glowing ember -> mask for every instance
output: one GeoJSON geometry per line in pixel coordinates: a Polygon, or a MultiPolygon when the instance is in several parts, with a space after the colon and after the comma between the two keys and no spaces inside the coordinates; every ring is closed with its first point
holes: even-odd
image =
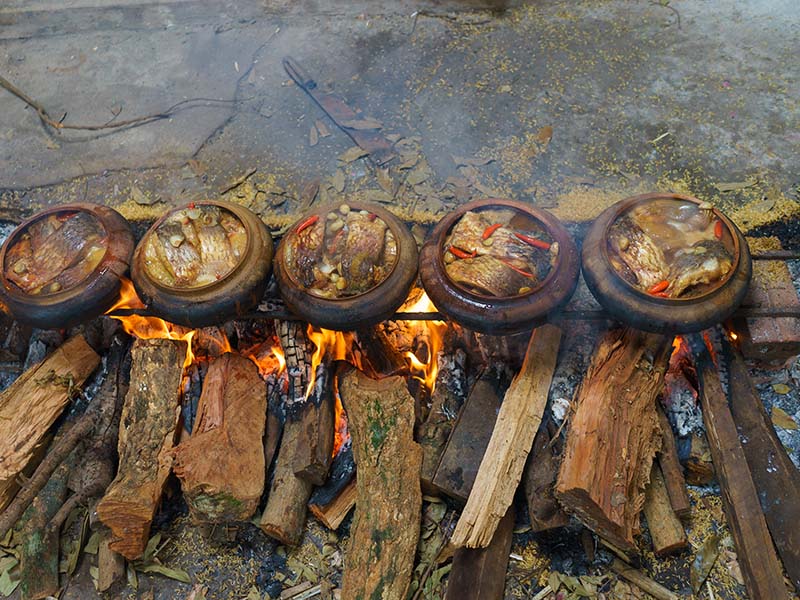
{"type": "Polygon", "coordinates": [[[254,362],[258,368],[260,373],[263,378],[273,374],[277,376],[284,372],[286,368],[286,362],[282,348],[277,345],[269,345],[266,343],[258,345],[254,348],[240,352],[245,356],[254,362]]]}
{"type": "MultiPolygon", "coordinates": [[[[409,362],[413,376],[422,382],[432,395],[434,390],[438,371],[438,353],[442,347],[444,336],[447,326],[444,321],[436,320],[429,321],[419,321],[415,325],[427,340],[427,361],[423,363],[414,352],[408,351],[405,356],[409,362]]],[[[405,312],[417,312],[422,313],[438,311],[427,295],[423,292],[419,299],[412,304],[406,305],[401,309],[405,312]]]]}
{"type": "Polygon", "coordinates": [[[350,438],[347,416],[344,410],[338,387],[338,380],[334,380],[335,419],[334,440],[332,456],[336,456],[341,448],[350,438]]]}

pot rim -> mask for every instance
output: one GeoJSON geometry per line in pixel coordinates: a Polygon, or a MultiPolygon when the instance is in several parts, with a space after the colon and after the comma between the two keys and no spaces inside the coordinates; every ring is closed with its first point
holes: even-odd
{"type": "Polygon", "coordinates": [[[401,237],[396,227],[406,227],[398,217],[386,209],[373,203],[355,200],[321,205],[314,210],[308,212],[292,224],[282,238],[276,252],[276,257],[280,262],[282,269],[286,274],[290,284],[303,293],[317,301],[322,302],[341,303],[341,302],[357,300],[368,294],[373,293],[387,282],[398,267],[400,260],[400,251],[401,237]],[[323,214],[339,208],[343,204],[347,204],[352,209],[367,210],[375,214],[384,221],[393,234],[398,245],[394,263],[382,280],[367,290],[354,295],[336,298],[327,298],[312,294],[296,280],[294,273],[285,262],[285,244],[289,234],[293,234],[297,226],[311,216],[318,215],[323,219],[323,214]],[[392,218],[387,218],[385,214],[392,218]]]}
{"type": "Polygon", "coordinates": [[[715,207],[711,207],[712,212],[724,225],[733,242],[734,252],[731,268],[725,276],[712,288],[700,295],[686,298],[665,298],[647,293],[637,288],[623,278],[611,264],[608,248],[608,230],[619,217],[630,210],[636,205],[643,204],[656,200],[671,200],[689,202],[697,205],[704,204],[698,198],[683,194],[668,192],[653,192],[625,198],[613,205],[613,210],[604,229],[604,236],[605,242],[602,246],[602,255],[614,276],[639,297],[658,304],[674,306],[678,303],[688,304],[701,302],[707,300],[709,296],[714,295],[729,282],[736,272],[740,262],[741,248],[738,237],[735,233],[735,226],[727,216],[715,207]]]}
{"type": "Polygon", "coordinates": [[[436,251],[435,259],[438,268],[452,285],[456,287],[460,292],[478,302],[496,304],[500,302],[514,302],[535,295],[550,284],[555,277],[562,264],[563,254],[561,244],[554,234],[554,230],[550,223],[546,222],[536,208],[520,201],[506,198],[486,198],[472,201],[458,207],[443,218],[439,224],[445,224],[434,240],[436,251]],[[447,274],[443,248],[445,239],[455,225],[466,212],[477,209],[488,209],[494,206],[504,206],[524,214],[537,222],[547,233],[555,243],[559,243],[559,250],[546,277],[529,291],[524,293],[511,296],[492,296],[473,292],[452,280],[447,274]]]}
{"type": "Polygon", "coordinates": [[[75,203],[51,207],[38,212],[21,222],[12,232],[0,248],[0,282],[4,293],[20,302],[30,304],[53,304],[72,296],[80,289],[84,290],[90,288],[101,274],[108,269],[107,259],[109,255],[111,242],[111,235],[102,216],[97,214],[97,208],[107,208],[103,205],[86,203],[75,203]],[[106,244],[104,254],[95,269],[78,282],[71,286],[54,293],[39,295],[28,294],[7,278],[5,264],[7,252],[24,232],[34,223],[51,215],[65,212],[70,213],[86,212],[90,214],[102,228],[106,244]]]}
{"type": "Polygon", "coordinates": [[[233,214],[243,226],[247,234],[246,245],[244,251],[234,267],[222,278],[211,283],[200,286],[185,288],[176,287],[164,285],[158,280],[150,275],[147,268],[143,265],[141,269],[141,275],[147,278],[153,286],[166,293],[179,296],[192,296],[198,293],[209,291],[223,283],[241,270],[246,258],[252,251],[254,244],[253,236],[254,232],[250,231],[243,216],[243,211],[249,210],[244,207],[234,203],[208,199],[210,200],[193,201],[169,210],[156,220],[148,229],[137,246],[137,251],[134,255],[134,260],[140,259],[141,253],[145,251],[145,246],[161,224],[177,212],[194,206],[209,205],[216,206],[233,214]]]}

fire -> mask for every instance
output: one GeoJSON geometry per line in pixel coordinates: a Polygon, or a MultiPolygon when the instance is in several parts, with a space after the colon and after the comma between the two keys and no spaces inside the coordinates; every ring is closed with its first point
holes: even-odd
{"type": "MultiPolygon", "coordinates": [[[[442,320],[418,321],[416,326],[420,331],[420,337],[426,340],[427,350],[427,361],[423,363],[414,352],[409,351],[404,354],[410,363],[411,370],[416,378],[422,381],[431,394],[433,393],[438,373],[438,354],[442,347],[447,324],[442,320]]],[[[403,312],[417,312],[422,313],[438,311],[424,291],[419,299],[412,304],[403,307],[403,312]]]]}
{"type": "Polygon", "coordinates": [[[285,371],[286,367],[286,360],[282,348],[277,345],[273,345],[267,348],[266,344],[262,344],[250,350],[242,351],[241,353],[255,363],[259,370],[260,375],[265,378],[272,374],[279,375],[285,371]]]}
{"type": "Polygon", "coordinates": [[[334,380],[335,419],[334,440],[332,456],[336,456],[341,448],[347,441],[350,437],[348,426],[347,416],[344,410],[338,387],[338,380],[334,380]]]}
{"type": "Polygon", "coordinates": [[[119,298],[115,304],[105,312],[109,314],[119,309],[140,309],[145,308],[144,303],[140,300],[131,280],[125,277],[120,278],[121,285],[119,294],[119,298]]]}

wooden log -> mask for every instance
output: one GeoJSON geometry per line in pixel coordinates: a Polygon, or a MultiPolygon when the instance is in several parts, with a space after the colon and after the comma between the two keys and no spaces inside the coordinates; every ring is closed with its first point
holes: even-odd
{"type": "Polygon", "coordinates": [[[472,489],[480,464],[490,440],[502,401],[504,386],[495,374],[487,372],[475,384],[470,392],[454,425],[433,479],[433,485],[436,490],[462,503],[466,502],[472,489]]]}
{"type": "Polygon", "coordinates": [[[675,438],[670,423],[663,410],[658,406],[658,414],[662,437],[662,445],[658,455],[658,460],[673,511],[680,519],[687,518],[691,513],[691,504],[687,489],[682,467],[679,460],[675,438]]]}
{"type": "Polygon", "coordinates": [[[567,438],[567,444],[556,487],[556,496],[564,507],[598,535],[605,538],[624,551],[635,551],[633,536],[644,500],[644,492],[656,452],[661,445],[661,436],[656,409],[656,400],[662,389],[671,349],[671,338],[624,328],[609,331],[599,342],[580,388],[576,393],[575,408],[567,438]]]}
{"type": "Polygon", "coordinates": [[[97,587],[98,591],[103,592],[107,591],[115,582],[119,581],[125,576],[126,570],[125,558],[110,548],[111,539],[108,534],[103,534],[100,540],[98,548],[98,568],[97,587]]]}
{"type": "Polygon", "coordinates": [[[488,546],[500,521],[513,501],[514,495],[520,480],[546,405],[551,381],[556,365],[562,330],[548,323],[536,329],[531,337],[521,370],[509,386],[500,409],[491,439],[484,455],[471,493],[453,534],[451,541],[455,547],[484,547],[488,546]]]}
{"type": "Polygon", "coordinates": [[[283,397],[287,409],[291,410],[295,405],[304,403],[311,375],[311,358],[314,352],[314,344],[305,333],[309,325],[304,322],[276,320],[275,326],[284,355],[286,371],[289,379],[287,394],[283,397]]]}
{"type": "Polygon", "coordinates": [[[288,376],[284,370],[280,373],[272,373],[267,378],[267,417],[264,441],[265,471],[265,482],[267,480],[280,444],[285,417],[282,398],[288,389],[288,376]]]}
{"type": "Polygon", "coordinates": [[[508,508],[506,514],[500,522],[490,544],[485,548],[459,548],[455,552],[446,591],[445,600],[502,600],[504,591],[515,518],[513,505],[508,508]]]}
{"type": "Polygon", "coordinates": [[[422,451],[413,439],[414,417],[413,400],[402,377],[392,377],[375,381],[355,369],[341,375],[339,382],[340,395],[347,412],[357,470],[357,507],[351,530],[350,542],[345,554],[345,565],[342,582],[342,598],[379,598],[383,600],[405,600],[410,586],[420,527],[422,496],[419,481],[422,451]]]}
{"type": "Polygon", "coordinates": [[[96,509],[100,520],[114,533],[110,548],[131,560],[139,558],[145,549],[151,526],[172,463],[171,454],[180,410],[179,395],[186,349],[186,343],[161,339],[135,340],[132,349],[131,383],[124,404],[120,421],[118,446],[119,460],[118,472],[96,509]]]}
{"type": "Polygon", "coordinates": [[[688,546],[688,540],[682,524],[673,510],[664,477],[658,463],[653,464],[649,483],[645,491],[644,513],[646,518],[652,541],[655,556],[664,556],[681,551],[688,546]]]}
{"type": "Polygon", "coordinates": [[[376,377],[384,377],[408,373],[409,363],[391,342],[386,334],[379,326],[359,330],[357,334],[358,343],[372,371],[376,377]]]}
{"type": "Polygon", "coordinates": [[[440,461],[460,409],[464,402],[467,390],[466,355],[462,350],[458,349],[449,355],[440,352],[438,359],[439,370],[431,401],[431,407],[426,421],[419,426],[416,438],[423,451],[423,459],[421,471],[421,481],[423,489],[426,493],[435,493],[436,489],[433,482],[440,461]]]}
{"type": "Polygon", "coordinates": [[[323,505],[314,502],[313,499],[309,502],[309,509],[318,520],[329,529],[336,531],[351,510],[355,505],[357,497],[357,487],[355,479],[351,479],[349,483],[329,502],[323,505]]]}
{"type": "Polygon", "coordinates": [[[682,457],[680,451],[681,463],[685,469],[685,476],[687,484],[691,485],[702,486],[708,485],[715,480],[716,475],[707,438],[704,433],[693,432],[686,441],[686,455],[682,457]]]}
{"type": "Polygon", "coordinates": [[[533,448],[529,457],[523,480],[524,492],[527,502],[532,532],[538,532],[557,528],[569,524],[569,516],[564,512],[554,496],[554,489],[563,448],[560,440],[555,443],[551,444],[551,434],[547,425],[542,425],[535,437],[533,448]]]}
{"type": "MultiPolygon", "coordinates": [[[[28,369],[7,389],[0,394],[0,491],[0,511],[7,506],[19,489],[18,476],[27,470],[32,471],[36,466],[33,459],[44,442],[50,428],[65,407],[100,362],[100,358],[81,336],[75,336],[67,341],[44,360],[28,369]]],[[[39,452],[39,461],[43,457],[39,452]]]]}
{"type": "Polygon", "coordinates": [[[645,575],[640,571],[634,568],[617,558],[613,558],[611,565],[611,569],[622,577],[635,585],[645,592],[658,600],[681,600],[681,596],[669,590],[645,575]]]}
{"type": "Polygon", "coordinates": [[[264,533],[286,545],[293,546],[300,543],[307,514],[307,504],[312,491],[313,485],[309,482],[296,476],[293,467],[293,460],[297,446],[302,441],[302,424],[297,421],[288,420],[285,425],[266,506],[259,524],[264,533]]]}
{"type": "Polygon", "coordinates": [[[316,488],[313,493],[309,501],[309,507],[313,504],[321,506],[325,506],[333,502],[355,477],[356,471],[352,447],[352,439],[348,438],[342,446],[333,461],[329,477],[325,484],[316,488]]]}
{"type": "Polygon", "coordinates": [[[800,503],[800,473],[787,454],[783,445],[777,436],[759,395],[752,382],[742,355],[728,344],[725,353],[729,358],[729,395],[731,412],[742,441],[747,440],[742,446],[769,530],[787,573],[796,589],[800,590],[800,503]]]}
{"type": "Polygon", "coordinates": [[[775,551],[759,501],[758,492],[754,484],[732,415],[715,366],[701,335],[694,334],[687,337],[694,356],[700,390],[701,405],[713,461],[722,492],[724,511],[736,546],[738,560],[748,593],[752,599],[777,600],[790,597],[783,581],[783,572],[775,551]]]}
{"type": "Polygon", "coordinates": [[[204,382],[192,435],[173,449],[173,470],[179,479],[193,519],[197,523],[221,523],[246,520],[256,511],[263,490],[265,473],[263,443],[266,414],[266,390],[255,363],[237,354],[227,353],[211,362],[204,382]]]}
{"type": "Polygon", "coordinates": [[[290,413],[288,418],[299,421],[301,429],[300,433],[301,439],[295,446],[295,452],[292,458],[292,468],[297,476],[315,485],[325,484],[331,464],[335,429],[333,386],[333,373],[327,364],[319,364],[317,369],[310,395],[300,407],[296,405],[296,410],[290,413]]]}

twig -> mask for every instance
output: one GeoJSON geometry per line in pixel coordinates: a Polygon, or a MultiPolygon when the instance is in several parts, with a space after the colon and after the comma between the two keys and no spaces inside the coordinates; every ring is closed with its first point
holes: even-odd
{"type": "Polygon", "coordinates": [[[551,585],[547,585],[539,591],[531,600],[542,600],[552,593],[554,592],[550,586],[551,585]]]}
{"type": "Polygon", "coordinates": [[[257,168],[252,168],[243,175],[234,180],[233,182],[224,188],[218,194],[223,195],[235,189],[240,186],[246,181],[254,174],[257,172],[257,168]]]}
{"type": "Polygon", "coordinates": [[[657,1],[651,1],[650,4],[661,7],[666,8],[672,11],[676,15],[677,21],[677,28],[682,31],[681,21],[681,17],[679,11],[675,7],[671,6],[669,0],[659,0],[657,1]]]}

